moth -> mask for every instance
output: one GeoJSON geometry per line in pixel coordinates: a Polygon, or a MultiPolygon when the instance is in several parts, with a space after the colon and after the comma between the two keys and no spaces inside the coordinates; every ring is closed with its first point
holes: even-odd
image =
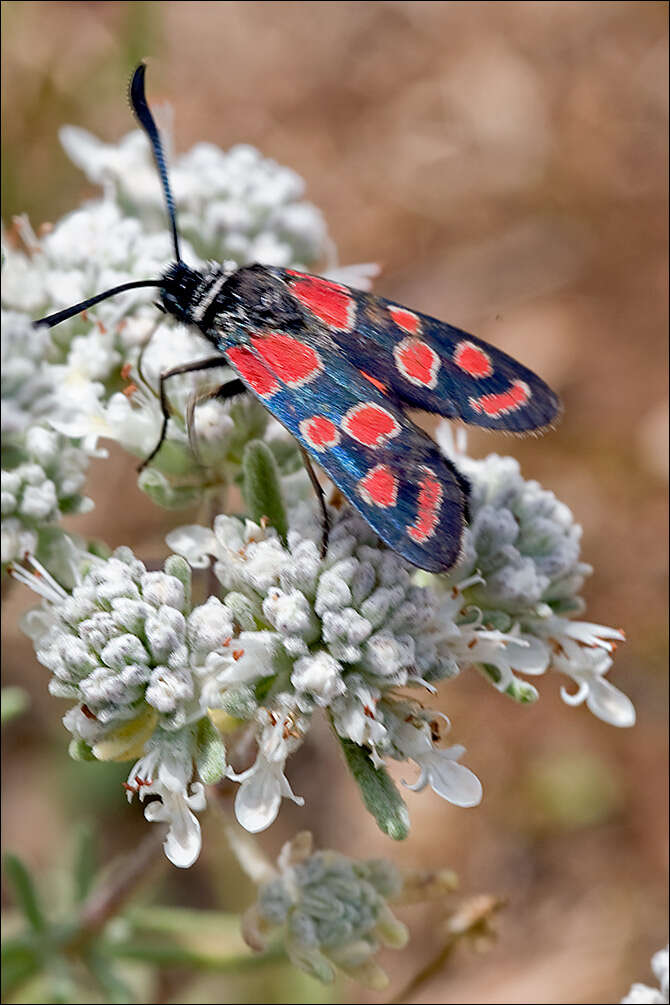
{"type": "Polygon", "coordinates": [[[223,384],[217,395],[222,400],[250,391],[298,441],[323,514],[322,556],[328,548],[329,517],[322,490],[309,459],[317,462],[385,544],[414,565],[431,572],[448,571],[458,559],[468,510],[469,483],[456,467],[406,414],[412,408],[479,426],[517,433],[545,430],[561,411],[558,397],[536,374],[494,346],[460,329],[393,302],[314,275],[257,264],[236,268],[216,265],[197,271],[181,259],[175,210],[162,143],[145,95],[145,64],[137,66],[130,85],[130,104],[148,137],[163,188],[176,260],[160,278],[125,283],[35,322],[51,327],[115,294],[142,287],[158,287],[163,309],[185,324],[196,328],[214,348],[214,355],[164,371],[159,377],[163,421],[160,439],[143,466],[155,457],[165,438],[170,415],[165,382],[175,375],[229,365],[237,376],[223,384]]]}

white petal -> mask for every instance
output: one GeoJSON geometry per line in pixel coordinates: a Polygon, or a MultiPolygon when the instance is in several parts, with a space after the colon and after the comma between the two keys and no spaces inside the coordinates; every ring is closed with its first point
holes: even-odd
{"type": "Polygon", "coordinates": [[[188,807],[195,812],[199,812],[206,809],[206,799],[205,788],[203,784],[199,782],[194,782],[191,787],[191,793],[187,798],[188,807]]]}
{"type": "Polygon", "coordinates": [[[336,697],[346,692],[346,686],[341,677],[341,665],[330,655],[323,651],[318,651],[315,655],[302,658],[295,662],[291,680],[292,685],[298,691],[311,694],[319,705],[326,706],[336,697]]]}
{"type": "Polygon", "coordinates": [[[575,707],[583,703],[589,692],[589,686],[586,682],[581,682],[578,687],[578,689],[574,694],[570,694],[564,687],[561,687],[560,691],[562,699],[568,705],[575,707]]]}
{"type": "Polygon", "coordinates": [[[166,535],[166,542],[171,549],[185,558],[193,568],[206,568],[210,562],[209,556],[216,553],[216,539],[214,534],[210,529],[196,525],[191,525],[178,528],[166,535]]]}
{"type": "Polygon", "coordinates": [[[422,791],[428,783],[429,775],[427,768],[423,764],[420,767],[420,773],[418,779],[413,783],[407,783],[403,778],[403,784],[409,789],[413,791],[422,791]]]}
{"type": "Polygon", "coordinates": [[[280,784],[280,789],[282,797],[289,798],[299,806],[304,806],[304,797],[295,795],[286,776],[282,773],[279,780],[280,784]]]}
{"type": "Polygon", "coordinates": [[[476,775],[467,768],[445,755],[448,751],[436,751],[427,764],[430,784],[434,791],[439,795],[455,805],[465,807],[477,805],[482,799],[482,786],[476,775]]]}
{"type": "Polygon", "coordinates": [[[524,633],[517,641],[511,641],[506,644],[505,651],[507,657],[512,668],[525,674],[543,674],[547,669],[550,662],[550,655],[548,645],[542,640],[524,633]]]}
{"type": "Polygon", "coordinates": [[[565,619],[561,630],[567,635],[589,646],[595,645],[611,651],[615,647],[606,640],[625,641],[625,634],[620,630],[598,624],[565,619]]]}
{"type": "Polygon", "coordinates": [[[620,727],[630,727],[634,725],[636,720],[636,714],[634,705],[626,695],[615,687],[607,680],[600,678],[589,682],[589,692],[587,698],[587,705],[593,714],[609,724],[620,727]]]}
{"type": "Polygon", "coordinates": [[[276,633],[266,632],[242,632],[235,643],[243,653],[232,663],[227,663],[219,674],[218,679],[221,684],[229,684],[239,682],[254,681],[266,676],[272,676],[275,672],[273,660],[278,647],[278,638],[276,633]]]}
{"type": "Polygon", "coordinates": [[[235,814],[240,824],[251,833],[257,833],[263,831],[273,823],[278,813],[281,802],[281,791],[280,780],[272,770],[263,765],[255,770],[241,785],[235,800],[235,814]]]}
{"type": "Polygon", "coordinates": [[[170,827],[163,846],[167,858],[178,868],[188,868],[197,860],[201,849],[201,832],[199,822],[194,814],[189,810],[185,799],[182,795],[172,796],[163,794],[164,804],[153,802],[145,807],[145,818],[150,821],[170,821],[170,827]]]}
{"type": "Polygon", "coordinates": [[[158,781],[161,788],[161,795],[163,787],[171,793],[186,796],[193,769],[190,756],[177,750],[171,751],[162,752],[158,766],[158,781]]]}

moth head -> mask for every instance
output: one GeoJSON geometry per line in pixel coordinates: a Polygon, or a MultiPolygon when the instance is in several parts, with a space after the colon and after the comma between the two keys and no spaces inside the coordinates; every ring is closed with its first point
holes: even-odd
{"type": "Polygon", "coordinates": [[[193,323],[193,314],[199,298],[199,293],[203,284],[203,274],[185,265],[181,260],[172,264],[162,278],[160,298],[163,309],[181,321],[188,324],[193,323]]]}

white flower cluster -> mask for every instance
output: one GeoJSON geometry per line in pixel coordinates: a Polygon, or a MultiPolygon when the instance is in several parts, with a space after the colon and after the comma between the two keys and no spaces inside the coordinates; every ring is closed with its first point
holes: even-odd
{"type": "MultiPolygon", "coordinates": [[[[179,865],[189,864],[199,849],[199,830],[193,810],[204,807],[204,795],[192,771],[205,735],[213,769],[197,767],[202,782],[226,775],[240,783],[235,802],[236,818],[250,832],[262,831],[274,821],[285,796],[302,805],[286,778],[286,761],[302,744],[317,711],[325,712],[343,745],[370,773],[382,768],[387,759],[414,762],[420,772],[411,789],[430,787],[455,805],[472,806],[481,801],[481,782],[460,762],[462,746],[440,746],[440,714],[397,691],[401,686],[435,690],[435,683],[474,665],[501,690],[523,701],[534,700],[538,692],[516,674],[539,675],[553,667],[579,683],[576,696],[564,695],[569,704],[584,699],[595,714],[616,725],[632,725],[635,711],[627,698],[603,678],[618,631],[569,619],[564,612],[580,610],[578,591],[589,568],[579,562],[578,531],[568,510],[535,483],[523,481],[516,464],[493,455],[480,461],[457,458],[472,484],[471,526],[466,532],[463,563],[447,576],[425,577],[379,543],[370,528],[347,507],[331,513],[333,524],[326,558],[319,558],[320,532],[312,504],[294,503],[286,543],[268,525],[221,515],[212,528],[185,526],[167,535],[174,555],[165,573],[148,573],[127,549],[92,564],[70,596],[44,577],[32,586],[47,595],[48,607],[26,620],[40,659],[53,673],[51,692],[78,701],[64,721],[90,757],[138,760],[129,777],[129,789],[162,796],[147,807],[147,818],[172,821],[167,853],[179,865]],[[224,595],[190,611],[184,557],[195,569],[213,565],[224,595]],[[248,752],[253,739],[256,757],[249,766],[248,752]],[[238,765],[240,748],[248,760],[238,765]]],[[[366,779],[357,778],[366,801],[366,779]]],[[[399,827],[392,836],[406,833],[404,818],[399,827]]]]}
{"type": "MultiPolygon", "coordinates": [[[[305,182],[296,172],[264,157],[250,145],[238,145],[225,152],[210,143],[198,143],[187,153],[176,158],[169,169],[181,232],[202,259],[232,260],[240,265],[258,262],[282,267],[317,262],[332,252],[323,215],[314,205],[304,200],[305,182]]],[[[81,128],[69,126],[61,129],[60,137],[67,154],[86,174],[90,181],[103,185],[109,198],[113,199],[129,214],[137,216],[154,229],[165,230],[164,200],[146,136],[139,130],[129,133],[117,144],[106,144],[81,128]]]]}
{"type": "Polygon", "coordinates": [[[327,557],[319,559],[318,530],[311,508],[296,507],[286,547],[273,530],[228,516],[217,517],[212,532],[202,527],[184,527],[168,535],[168,545],[197,568],[216,558],[214,570],[226,593],[224,603],[233,610],[238,624],[249,631],[260,627],[274,638],[271,667],[246,663],[235,668],[236,685],[223,700],[229,714],[254,720],[259,751],[254,765],[237,778],[242,783],[236,799],[236,814],[242,826],[253,832],[263,830],[275,820],[283,795],[295,799],[283,772],[287,758],[302,742],[318,709],[326,710],[339,737],[365,749],[376,767],[387,758],[415,761],[421,773],[414,789],[429,783],[438,794],[460,806],[473,806],[481,800],[479,779],[458,762],[464,748],[436,746],[440,715],[396,693],[398,687],[420,685],[434,691],[433,682],[458,673],[459,667],[450,643],[458,631],[453,619],[461,594],[442,599],[431,589],[415,585],[408,565],[398,555],[381,547],[370,528],[347,508],[334,516],[327,557]]]}
{"type": "Polygon", "coordinates": [[[37,554],[40,550],[40,543],[48,538],[48,530],[58,522],[64,513],[83,512],[92,507],[92,502],[80,494],[86,478],[88,455],[56,431],[40,426],[32,426],[26,434],[21,453],[25,459],[12,468],[2,470],[0,483],[2,506],[2,564],[22,558],[26,553],[37,554]]]}
{"type": "Polygon", "coordinates": [[[212,596],[202,605],[190,607],[190,568],[176,555],[166,562],[165,571],[149,572],[128,548],[120,548],[107,561],[80,554],[75,561],[78,583],[67,593],[39,566],[37,576],[18,568],[14,574],[43,595],[44,603],[24,616],[23,628],[33,641],[38,661],[51,671],[50,693],[76,702],[62,720],[74,737],[70,753],[79,758],[122,761],[136,759],[126,784],[129,796],[159,795],[163,803],[149,802],[144,813],[151,820],[168,820],[171,825],[165,845],[166,855],[178,866],[190,866],[200,852],[200,827],[192,811],[205,806],[202,782],[193,780],[193,761],[203,782],[217,782],[226,771],[225,748],[207,717],[208,706],[217,702],[222,680],[237,662],[254,661],[254,654],[265,647],[262,634],[236,637],[231,612],[212,596]]]}
{"type": "Polygon", "coordinates": [[[261,886],[256,904],[246,913],[243,925],[245,937],[253,949],[262,950],[269,940],[280,936],[287,953],[294,965],[326,983],[332,982],[338,969],[364,986],[379,990],[387,986],[388,977],[373,957],[381,944],[401,949],[409,939],[406,927],[395,918],[386,901],[399,892],[403,882],[397,870],[388,860],[358,861],[332,851],[312,852],[311,834],[302,832],[285,844],[278,859],[278,875],[261,886]]]}
{"type": "Polygon", "coordinates": [[[33,329],[25,315],[3,311],[1,329],[2,365],[1,391],[2,401],[1,423],[3,467],[0,477],[1,507],[1,557],[3,569],[10,561],[20,560],[27,553],[53,556],[57,541],[57,524],[63,514],[86,511],[93,504],[81,494],[85,481],[89,458],[89,452],[47,425],[48,417],[54,412],[57,396],[54,369],[48,362],[50,343],[47,331],[33,329]]]}
{"type": "MultiPolygon", "coordinates": [[[[121,207],[107,199],[91,201],[64,217],[38,238],[25,219],[17,221],[18,234],[25,250],[7,236],[3,242],[2,301],[4,307],[37,316],[54,312],[124,282],[157,277],[171,259],[171,246],[168,232],[149,233],[141,220],[126,216],[121,207]]],[[[141,289],[101,303],[85,316],[78,315],[54,329],[53,341],[61,350],[61,363],[76,335],[93,336],[92,344],[79,342],[78,360],[90,380],[105,381],[120,363],[122,350],[143,338],[136,325],[124,320],[139,303],[147,304],[148,292],[141,289]]]]}
{"type": "Polygon", "coordinates": [[[659,984],[658,988],[639,983],[634,983],[627,994],[621,1001],[621,1005],[668,1005],[670,987],[669,964],[669,950],[667,946],[655,953],[651,961],[651,968],[659,984]]]}
{"type": "Polygon", "coordinates": [[[498,689],[524,702],[537,699],[537,690],[514,675],[515,668],[527,674],[541,674],[550,667],[570,677],[578,686],[574,695],[562,690],[564,701],[574,705],[585,702],[594,715],[615,726],[633,726],[636,713],[630,700],[603,677],[612,665],[611,653],[625,637],[621,630],[571,619],[585,608],[579,593],[592,568],[580,560],[581,530],[568,507],[535,481],[523,479],[516,459],[494,455],[475,460],[456,449],[447,422],[438,429],[438,441],[470,482],[470,519],[464,535],[464,559],[449,576],[436,579],[446,588],[459,586],[478,627],[485,630],[476,637],[495,646],[498,656],[491,659],[477,644],[470,649],[471,662],[479,667],[498,689]],[[509,639],[515,637],[524,650],[520,660],[508,660],[509,639]],[[466,588],[463,576],[472,577],[466,588]]]}
{"type": "Polygon", "coordinates": [[[31,425],[44,421],[53,409],[56,390],[48,358],[51,347],[48,331],[44,328],[34,329],[29,319],[21,313],[3,310],[1,315],[0,338],[0,394],[2,401],[0,422],[3,450],[20,447],[23,437],[31,425]]]}

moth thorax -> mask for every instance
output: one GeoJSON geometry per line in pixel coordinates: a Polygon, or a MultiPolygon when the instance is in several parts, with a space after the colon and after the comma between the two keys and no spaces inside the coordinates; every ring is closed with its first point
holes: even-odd
{"type": "Polygon", "coordinates": [[[225,262],[223,266],[211,263],[207,269],[202,271],[192,269],[180,262],[172,266],[165,277],[165,285],[162,296],[163,304],[167,311],[186,323],[195,325],[201,328],[205,327],[205,318],[231,273],[228,267],[230,263],[225,262]]]}
{"type": "Polygon", "coordinates": [[[217,266],[203,275],[201,286],[195,292],[190,310],[192,323],[201,326],[209,309],[214,304],[229,276],[227,272],[217,266]]]}

